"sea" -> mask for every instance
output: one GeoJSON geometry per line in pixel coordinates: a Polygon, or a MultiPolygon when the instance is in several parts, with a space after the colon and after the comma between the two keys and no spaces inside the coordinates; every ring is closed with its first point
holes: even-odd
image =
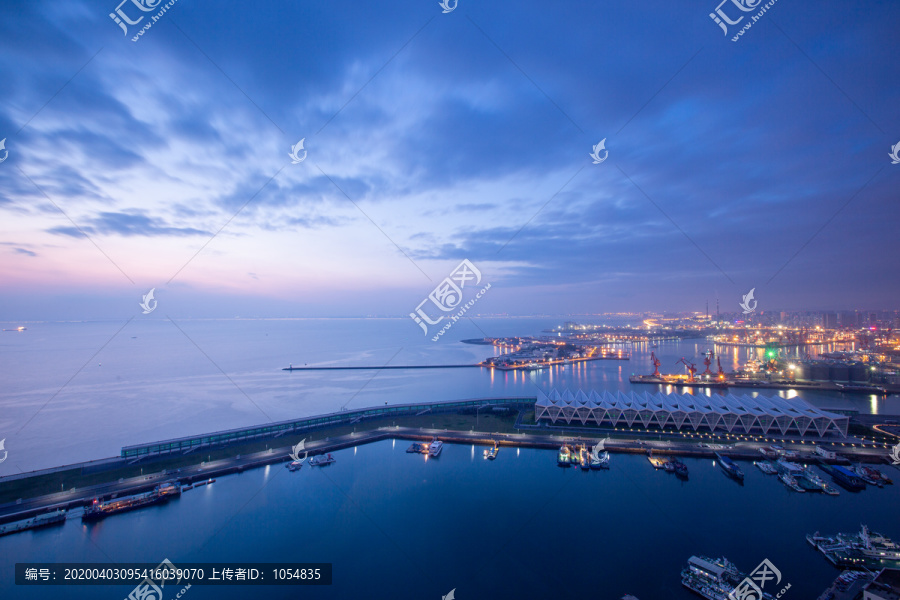
{"type": "MultiPolygon", "coordinates": [[[[557,468],[554,451],[502,448],[496,461],[483,461],[480,448],[449,444],[437,460],[405,453],[407,442],[388,440],[337,452],[334,465],[294,473],[276,465],[222,478],[169,503],[87,524],[74,517],[63,526],[0,538],[0,598],[128,598],[133,586],[16,586],[12,566],[24,562],[172,563],[332,563],[331,586],[166,586],[162,598],[392,598],[482,598],[620,598],[628,592],[643,600],[696,597],[681,586],[679,573],[691,555],[725,556],[747,573],[767,559],[781,571],[783,599],[814,599],[839,572],[805,542],[805,533],[853,532],[862,524],[900,540],[900,485],[832,496],[792,493],[777,480],[745,462],[746,483],[740,487],[708,459],[688,459],[688,481],[654,470],[642,455],[614,455],[609,472],[557,468]]],[[[710,345],[702,339],[622,346],[631,361],[598,361],[528,372],[492,372],[478,368],[359,371],[282,371],[287,366],[472,364],[498,352],[493,347],[461,343],[465,338],[547,334],[568,317],[485,318],[460,321],[435,343],[410,319],[266,319],[176,320],[160,317],[124,322],[7,322],[0,338],[0,435],[8,455],[0,465],[0,476],[119,455],[121,446],[336,411],[398,403],[534,394],[536,389],[651,391],[627,381],[631,373],[651,373],[650,351],[660,357],[662,372],[682,372],[681,357],[699,364],[710,345]]],[[[766,390],[763,395],[800,396],[820,408],[900,415],[900,398],[766,390]]],[[[719,356],[726,371],[760,353],[756,348],[726,348],[719,356]]],[[[616,318],[579,319],[583,323],[640,324],[625,317],[616,318]]],[[[786,350],[798,358],[828,349],[808,346],[786,350]]],[[[900,470],[884,467],[899,484],[900,470]]]]}

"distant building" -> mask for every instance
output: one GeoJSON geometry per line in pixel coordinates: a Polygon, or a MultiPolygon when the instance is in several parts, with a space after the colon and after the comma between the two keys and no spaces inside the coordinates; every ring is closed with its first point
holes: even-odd
{"type": "Polygon", "coordinates": [[[842,311],[840,314],[840,323],[841,327],[846,328],[856,328],[860,326],[858,314],[854,311],[842,311]]]}
{"type": "Polygon", "coordinates": [[[836,313],[831,312],[829,313],[823,313],[823,328],[830,330],[834,330],[838,328],[838,322],[836,313]]]}
{"type": "Polygon", "coordinates": [[[883,568],[879,573],[874,580],[865,587],[863,593],[863,600],[896,600],[900,599],[900,569],[883,568]]]}

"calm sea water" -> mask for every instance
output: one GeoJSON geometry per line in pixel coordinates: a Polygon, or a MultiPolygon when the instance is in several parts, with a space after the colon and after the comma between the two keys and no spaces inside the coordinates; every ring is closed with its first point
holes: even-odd
{"type": "MultiPolygon", "coordinates": [[[[27,323],[28,331],[0,333],[0,352],[4,367],[0,373],[0,439],[5,438],[9,459],[0,465],[0,475],[119,455],[121,446],[340,410],[398,403],[510,395],[532,395],[536,388],[564,387],[603,390],[651,390],[646,386],[631,386],[627,378],[632,373],[652,373],[648,346],[627,347],[633,354],[631,361],[600,361],[533,372],[495,373],[479,369],[387,371],[285,372],[280,369],[289,365],[407,365],[475,363],[496,351],[492,347],[464,344],[458,340],[485,336],[536,335],[563,322],[561,318],[506,318],[458,322],[439,342],[431,342],[410,319],[195,320],[172,322],[155,314],[124,326],[122,322],[27,323]]],[[[900,412],[900,400],[800,392],[801,396],[822,407],[853,407],[864,412],[900,412]]],[[[655,351],[662,359],[662,372],[681,372],[680,357],[693,359],[702,370],[702,354],[710,347],[704,339],[661,344],[655,351]]],[[[721,357],[726,371],[750,357],[754,350],[733,348],[721,357]]]]}
{"type": "Polygon", "coordinates": [[[643,456],[614,455],[610,472],[557,468],[553,451],[502,448],[496,462],[482,460],[480,448],[449,444],[438,460],[405,453],[408,442],[385,441],[335,453],[338,462],[324,469],[305,468],[292,474],[279,465],[222,478],[208,487],[195,489],[164,506],[123,514],[88,526],[75,519],[60,528],[0,538],[0,597],[30,599],[125,599],[131,587],[16,588],[10,579],[14,561],[158,562],[167,557],[173,562],[332,562],[335,583],[330,587],[284,588],[191,587],[184,598],[308,598],[439,599],[454,588],[460,600],[480,598],[585,598],[613,600],[631,592],[643,600],[687,599],[695,597],[680,586],[679,572],[691,554],[727,557],[747,572],[768,557],[792,586],[785,599],[814,599],[839,572],[805,543],[805,533],[855,531],[863,521],[875,530],[900,538],[896,509],[900,500],[900,485],[832,496],[790,493],[778,480],[745,463],[746,481],[742,488],[706,459],[686,460],[691,472],[688,482],[652,468],[643,456]]]}

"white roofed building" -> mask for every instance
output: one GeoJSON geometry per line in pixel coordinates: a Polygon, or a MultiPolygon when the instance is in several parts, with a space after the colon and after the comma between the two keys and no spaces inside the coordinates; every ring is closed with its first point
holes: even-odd
{"type": "Polygon", "coordinates": [[[828,435],[847,436],[850,417],[818,409],[800,398],[734,396],[673,394],[589,392],[552,389],[549,394],[538,391],[535,407],[535,420],[577,425],[597,425],[615,427],[643,427],[719,431],[734,433],[773,435],[777,434],[822,437],[828,435]]]}

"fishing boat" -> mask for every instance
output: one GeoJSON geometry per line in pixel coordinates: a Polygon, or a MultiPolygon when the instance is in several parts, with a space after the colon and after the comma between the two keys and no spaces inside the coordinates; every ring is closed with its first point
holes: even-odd
{"type": "Polygon", "coordinates": [[[583,443],[579,450],[578,454],[579,456],[579,462],[581,469],[585,471],[590,470],[591,454],[583,443]]]}
{"type": "Polygon", "coordinates": [[[429,456],[434,458],[438,457],[441,453],[443,448],[443,442],[435,438],[428,446],[428,452],[429,456]]]}
{"type": "Polygon", "coordinates": [[[309,458],[309,462],[311,466],[326,466],[332,464],[337,460],[329,453],[324,456],[317,456],[309,458]]]}
{"type": "Polygon", "coordinates": [[[676,458],[672,462],[676,476],[680,478],[687,478],[689,473],[688,468],[685,464],[676,458]]]}
{"type": "Polygon", "coordinates": [[[571,450],[566,444],[560,447],[557,460],[558,466],[565,467],[571,466],[572,460],[572,455],[571,450]]]}
{"type": "Polygon", "coordinates": [[[483,457],[488,460],[494,460],[499,452],[499,446],[498,442],[494,441],[493,446],[489,449],[485,449],[483,457]]]}

